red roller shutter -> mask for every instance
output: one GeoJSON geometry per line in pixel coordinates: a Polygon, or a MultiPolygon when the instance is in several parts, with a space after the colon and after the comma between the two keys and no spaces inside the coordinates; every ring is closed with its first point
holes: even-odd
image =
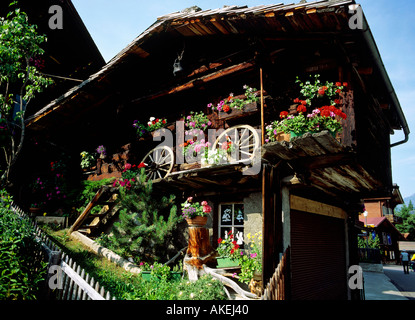
{"type": "Polygon", "coordinates": [[[326,216],[291,210],[291,248],[292,298],[295,300],[343,300],[347,299],[347,287],[345,245],[345,223],[343,219],[334,218],[326,216]]]}

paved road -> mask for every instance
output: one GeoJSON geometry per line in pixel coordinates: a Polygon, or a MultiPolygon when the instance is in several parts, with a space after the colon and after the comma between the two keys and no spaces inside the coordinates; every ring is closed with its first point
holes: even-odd
{"type": "Polygon", "coordinates": [[[401,292],[404,296],[411,300],[415,300],[415,273],[411,269],[409,274],[404,274],[402,265],[384,265],[384,274],[390,278],[392,282],[401,292]]]}

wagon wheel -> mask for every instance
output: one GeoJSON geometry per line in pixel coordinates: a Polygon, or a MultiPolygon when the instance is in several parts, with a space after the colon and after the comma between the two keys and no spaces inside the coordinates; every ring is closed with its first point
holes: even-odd
{"type": "Polygon", "coordinates": [[[174,155],[173,150],[169,147],[165,146],[161,146],[153,149],[145,156],[141,162],[145,164],[146,168],[145,167],[145,172],[149,180],[164,179],[169,175],[172,170],[174,163],[174,155]]]}
{"type": "Polygon", "coordinates": [[[220,134],[216,140],[213,146],[213,150],[215,150],[222,147],[222,143],[227,141],[231,141],[233,146],[233,150],[230,155],[229,153],[227,158],[231,158],[231,162],[248,162],[252,161],[257,154],[259,150],[260,146],[260,137],[256,129],[251,126],[247,125],[238,125],[227,129],[220,134]]]}

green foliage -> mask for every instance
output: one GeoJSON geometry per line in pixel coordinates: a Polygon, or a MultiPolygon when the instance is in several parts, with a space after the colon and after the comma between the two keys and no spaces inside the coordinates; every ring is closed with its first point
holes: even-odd
{"type": "Polygon", "coordinates": [[[241,272],[239,275],[239,280],[247,284],[250,282],[253,277],[255,272],[262,273],[262,232],[258,232],[251,237],[251,233],[247,234],[247,237],[250,241],[246,244],[247,248],[240,256],[240,260],[241,272]]]}
{"type": "Polygon", "coordinates": [[[359,237],[358,240],[358,247],[361,248],[380,249],[380,240],[377,234],[374,239],[371,234],[366,239],[359,237]]]}
{"type": "MultiPolygon", "coordinates": [[[[98,191],[102,186],[109,185],[113,182],[114,178],[107,178],[109,179],[104,179],[97,181],[88,181],[86,180],[81,182],[80,188],[72,190],[70,197],[75,199],[74,203],[77,207],[78,214],[82,213],[82,212],[94,197],[98,191]]],[[[95,214],[101,210],[102,206],[95,206],[90,213],[95,214]]]]}
{"type": "MultiPolygon", "coordinates": [[[[1,179],[2,184],[7,183],[10,170],[20,152],[23,145],[25,126],[25,108],[32,98],[46,87],[53,83],[51,79],[45,77],[37,70],[41,68],[40,56],[45,52],[40,46],[46,41],[46,36],[37,34],[37,27],[29,23],[27,14],[18,9],[14,9],[5,17],[0,17],[0,118],[5,119],[4,127],[3,131],[8,133],[8,141],[3,142],[3,146],[6,164],[1,179]],[[13,108],[16,103],[19,107],[13,119],[13,108]]],[[[12,5],[16,5],[15,1],[12,5]]]]}
{"type": "Polygon", "coordinates": [[[82,169],[89,169],[95,165],[96,164],[96,160],[95,155],[91,153],[86,151],[83,151],[80,153],[81,159],[80,165],[82,169]]]}
{"type": "Polygon", "coordinates": [[[33,259],[34,253],[40,250],[39,244],[34,240],[33,235],[34,231],[29,220],[19,218],[10,208],[11,197],[3,190],[1,192],[0,221],[0,300],[33,300],[38,297],[41,283],[46,279],[46,263],[39,260],[33,259]]]}
{"type": "Polygon", "coordinates": [[[121,209],[119,217],[120,221],[114,224],[113,235],[110,239],[111,241],[110,249],[114,250],[124,257],[134,259],[137,263],[141,261],[156,261],[167,256],[168,248],[172,243],[173,239],[172,234],[181,218],[177,215],[177,208],[174,195],[160,197],[153,194],[153,189],[151,181],[146,182],[146,175],[143,168],[137,180],[131,182],[131,187],[127,188],[120,188],[121,209]]]}
{"type": "Polygon", "coordinates": [[[414,211],[414,207],[412,203],[412,201],[410,201],[408,205],[404,204],[403,204],[399,209],[395,210],[395,215],[402,218],[403,222],[402,224],[397,224],[396,227],[401,233],[409,233],[409,235],[408,239],[411,240],[415,240],[415,214],[410,213],[414,211]]]}
{"type": "Polygon", "coordinates": [[[177,287],[176,299],[179,300],[226,300],[227,298],[226,294],[223,287],[223,284],[218,280],[209,275],[204,275],[194,282],[183,280],[177,287]]]}

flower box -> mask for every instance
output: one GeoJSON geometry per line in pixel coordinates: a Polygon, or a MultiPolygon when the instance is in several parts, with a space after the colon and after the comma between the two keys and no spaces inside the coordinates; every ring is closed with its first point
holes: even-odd
{"type": "Polygon", "coordinates": [[[256,102],[252,102],[254,103],[245,104],[242,110],[235,109],[231,109],[230,112],[226,112],[220,111],[218,113],[218,117],[221,121],[222,120],[226,119],[227,120],[244,116],[250,115],[258,111],[258,105],[256,102]]]}
{"type": "Polygon", "coordinates": [[[193,163],[188,164],[190,163],[188,163],[180,164],[180,171],[184,171],[189,170],[201,168],[201,164],[197,162],[193,163]]]}
{"type": "Polygon", "coordinates": [[[280,142],[285,141],[289,142],[291,137],[291,134],[288,134],[281,132],[279,133],[275,136],[276,141],[280,142]]]}
{"type": "Polygon", "coordinates": [[[239,267],[239,262],[229,257],[218,257],[217,259],[216,257],[217,264],[217,268],[230,268],[239,267]]]}
{"type": "Polygon", "coordinates": [[[41,215],[42,213],[42,208],[31,208],[29,209],[30,215],[31,217],[35,217],[41,215]]]}

